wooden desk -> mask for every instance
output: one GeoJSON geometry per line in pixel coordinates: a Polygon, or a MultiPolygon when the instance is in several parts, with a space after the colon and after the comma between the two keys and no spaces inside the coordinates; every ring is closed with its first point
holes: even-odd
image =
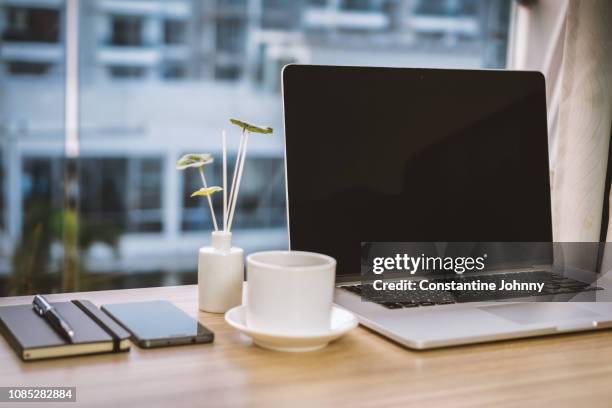
{"type": "MultiPolygon", "coordinates": [[[[198,312],[196,286],[173,287],[95,292],[49,296],[54,301],[82,298],[88,299],[99,305],[103,303],[167,299],[197,318],[216,333],[215,344],[144,350],[134,347],[127,353],[22,363],[4,340],[0,340],[0,386],[77,386],[77,404],[67,403],[71,408],[77,405],[110,407],[139,406],[183,407],[200,406],[278,406],[347,407],[416,406],[429,407],[570,406],[574,407],[612,406],[612,331],[607,331],[531,339],[419,352],[405,349],[361,327],[320,351],[298,354],[272,352],[257,347],[225,323],[222,316],[198,312]]],[[[0,306],[29,302],[31,297],[0,298],[0,306]]]]}

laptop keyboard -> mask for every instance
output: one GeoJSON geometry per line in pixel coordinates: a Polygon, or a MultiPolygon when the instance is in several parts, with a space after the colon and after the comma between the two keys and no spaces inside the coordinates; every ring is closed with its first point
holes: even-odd
{"type": "MultiPolygon", "coordinates": [[[[370,300],[389,309],[395,309],[421,307],[459,303],[499,300],[525,297],[570,294],[590,291],[601,290],[600,288],[559,275],[544,271],[530,271],[528,272],[518,272],[503,274],[468,276],[449,277],[433,279],[428,279],[429,282],[467,282],[479,280],[483,282],[501,282],[502,279],[506,281],[517,279],[519,274],[521,282],[545,282],[542,292],[534,291],[495,291],[494,295],[489,291],[428,291],[418,290],[397,292],[389,291],[385,293],[385,301],[372,299],[370,300]]],[[[369,285],[356,284],[340,286],[340,288],[360,296],[367,290],[370,294],[375,290],[369,285]]]]}

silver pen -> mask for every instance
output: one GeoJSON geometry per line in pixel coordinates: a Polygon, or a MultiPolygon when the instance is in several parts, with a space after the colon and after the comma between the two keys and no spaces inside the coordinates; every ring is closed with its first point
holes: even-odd
{"type": "Polygon", "coordinates": [[[33,309],[42,317],[57,331],[67,340],[72,343],[74,335],[74,332],[72,328],[53,306],[41,295],[35,295],[33,301],[33,309]]]}

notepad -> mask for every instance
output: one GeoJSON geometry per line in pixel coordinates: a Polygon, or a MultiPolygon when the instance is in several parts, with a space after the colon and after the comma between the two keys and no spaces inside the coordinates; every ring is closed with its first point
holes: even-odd
{"type": "Polygon", "coordinates": [[[129,333],[115,322],[92,303],[86,300],[75,300],[68,302],[51,303],[73,329],[75,333],[72,344],[66,340],[43,318],[34,311],[31,304],[0,307],[0,331],[21,359],[26,361],[80,355],[128,351],[130,347],[129,333]]]}

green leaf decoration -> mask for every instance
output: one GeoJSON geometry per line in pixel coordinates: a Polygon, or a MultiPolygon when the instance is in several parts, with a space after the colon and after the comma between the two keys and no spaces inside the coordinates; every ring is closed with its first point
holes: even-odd
{"type": "Polygon", "coordinates": [[[177,170],[183,170],[187,168],[197,168],[213,162],[213,158],[212,155],[207,153],[199,154],[190,153],[183,156],[177,161],[176,166],[177,170]]]}
{"type": "Polygon", "coordinates": [[[250,124],[246,122],[236,119],[231,118],[230,121],[231,123],[240,127],[244,130],[255,133],[265,134],[269,134],[273,133],[273,129],[270,127],[262,127],[250,124]]]}
{"type": "Polygon", "coordinates": [[[221,187],[217,186],[210,186],[212,187],[205,188],[201,188],[191,194],[191,197],[201,196],[206,197],[211,196],[215,193],[223,190],[221,187]]]}

